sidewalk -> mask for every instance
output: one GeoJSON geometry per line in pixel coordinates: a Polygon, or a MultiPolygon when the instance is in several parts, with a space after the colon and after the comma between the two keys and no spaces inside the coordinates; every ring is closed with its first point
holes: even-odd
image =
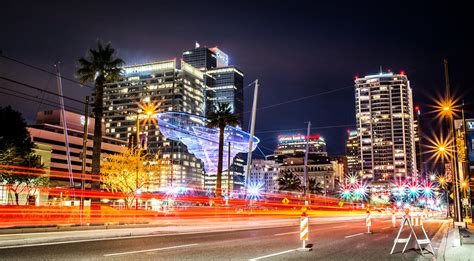
{"type": "Polygon", "coordinates": [[[444,253],[444,260],[450,261],[454,261],[461,260],[459,261],[470,260],[474,260],[474,225],[469,221],[466,229],[462,228],[459,229],[459,233],[461,240],[461,246],[456,246],[455,236],[456,232],[456,228],[453,227],[452,222],[450,225],[449,231],[447,235],[446,243],[446,247],[444,253]]]}

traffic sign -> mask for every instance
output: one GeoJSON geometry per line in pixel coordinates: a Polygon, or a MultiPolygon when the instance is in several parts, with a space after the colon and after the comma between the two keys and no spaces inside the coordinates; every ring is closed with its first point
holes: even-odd
{"type": "Polygon", "coordinates": [[[291,200],[287,200],[289,199],[285,197],[282,201],[283,204],[287,205],[290,201],[291,200]]]}

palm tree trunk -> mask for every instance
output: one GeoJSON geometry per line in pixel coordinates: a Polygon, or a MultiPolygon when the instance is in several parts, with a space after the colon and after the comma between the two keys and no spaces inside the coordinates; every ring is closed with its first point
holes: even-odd
{"type": "Polygon", "coordinates": [[[216,197],[219,198],[221,197],[222,178],[223,162],[223,158],[224,138],[224,132],[225,126],[223,127],[219,127],[219,139],[218,158],[217,172],[216,183],[216,197]]]}
{"type": "MultiPolygon", "coordinates": [[[[94,125],[93,148],[92,159],[92,173],[91,190],[97,193],[100,189],[100,162],[101,152],[102,130],[103,106],[103,84],[97,78],[95,92],[95,101],[94,116],[95,120],[94,125]]],[[[92,220],[99,218],[100,212],[100,199],[96,197],[91,199],[91,208],[92,220]]]]}

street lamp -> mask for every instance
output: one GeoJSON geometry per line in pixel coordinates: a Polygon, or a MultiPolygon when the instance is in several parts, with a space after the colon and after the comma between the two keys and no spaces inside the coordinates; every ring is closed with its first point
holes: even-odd
{"type": "Polygon", "coordinates": [[[137,111],[136,118],[136,144],[137,162],[136,179],[135,186],[136,184],[135,190],[135,194],[136,204],[135,209],[138,210],[138,188],[139,184],[138,180],[139,172],[139,163],[141,154],[140,133],[140,118],[141,114],[146,116],[144,124],[145,125],[150,122],[153,122],[156,126],[156,119],[152,117],[156,113],[159,106],[159,104],[153,103],[141,103],[137,105],[140,107],[137,111]]]}

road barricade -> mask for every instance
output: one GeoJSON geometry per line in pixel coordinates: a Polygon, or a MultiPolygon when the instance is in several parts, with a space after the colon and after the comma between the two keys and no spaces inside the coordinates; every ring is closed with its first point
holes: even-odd
{"type": "Polygon", "coordinates": [[[390,254],[393,254],[396,244],[401,243],[405,243],[402,253],[404,253],[413,235],[420,251],[423,256],[424,256],[423,250],[427,250],[429,252],[434,255],[434,250],[431,244],[431,241],[428,236],[424,228],[422,218],[421,216],[410,216],[406,210],[406,213],[402,220],[399,231],[396,237],[392,248],[390,254]],[[403,228],[408,226],[410,232],[408,238],[400,238],[403,228]],[[424,239],[419,238],[416,234],[414,227],[420,226],[424,235],[424,239]],[[422,248],[421,245],[426,245],[430,247],[430,251],[422,248]]]}
{"type": "Polygon", "coordinates": [[[297,250],[302,251],[309,251],[312,249],[306,247],[306,241],[308,240],[309,236],[309,218],[306,212],[306,207],[303,207],[302,209],[302,213],[300,219],[300,240],[302,240],[302,247],[297,250]]]}
{"type": "Polygon", "coordinates": [[[365,221],[367,228],[367,233],[371,233],[371,215],[370,211],[367,211],[366,213],[366,217],[365,221]]]}

